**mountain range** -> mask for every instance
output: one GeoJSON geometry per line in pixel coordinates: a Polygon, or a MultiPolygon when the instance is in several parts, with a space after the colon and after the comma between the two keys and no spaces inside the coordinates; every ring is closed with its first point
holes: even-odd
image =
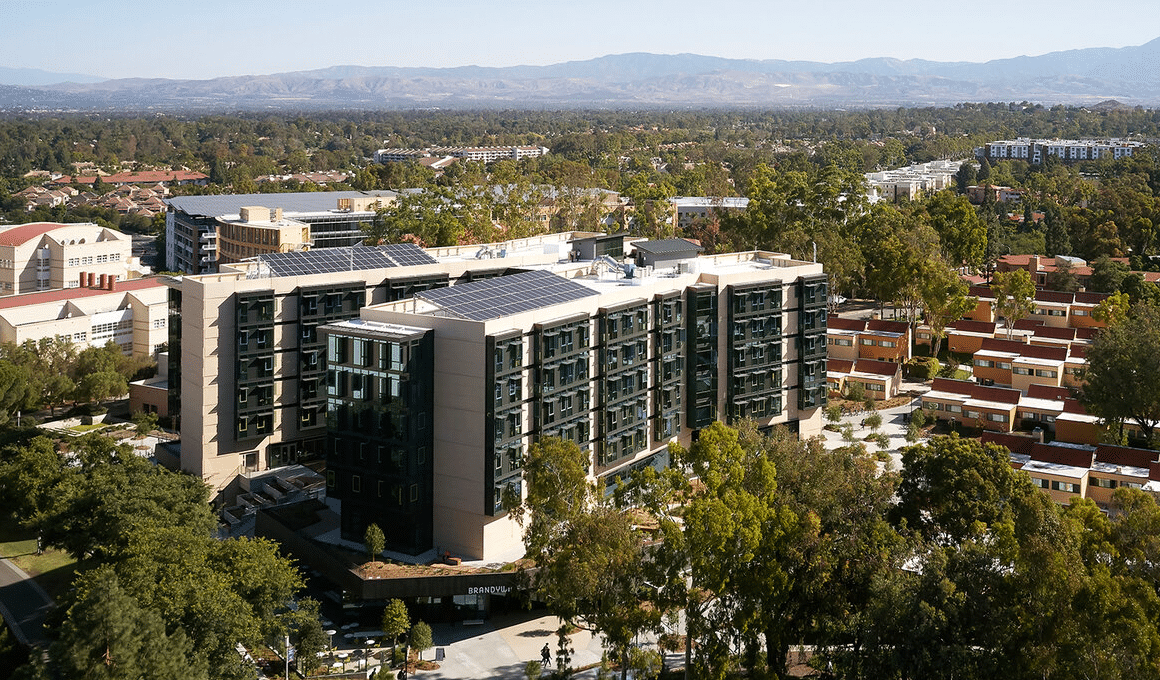
{"type": "Polygon", "coordinates": [[[876,58],[834,63],[802,61],[730,59],[692,54],[662,55],[636,52],[542,66],[440,68],[339,66],[309,71],[190,80],[128,78],[103,80],[93,77],[0,68],[0,92],[0,111],[77,110],[131,111],[160,110],[378,109],[445,108],[546,108],[861,107],[945,105],[965,101],[1025,101],[1085,105],[1111,99],[1130,105],[1160,104],[1160,42],[1158,38],[1138,47],[1079,49],[977,63],[876,58]]]}

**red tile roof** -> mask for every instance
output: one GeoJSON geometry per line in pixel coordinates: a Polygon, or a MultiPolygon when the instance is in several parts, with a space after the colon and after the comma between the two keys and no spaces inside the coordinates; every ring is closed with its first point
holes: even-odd
{"type": "Polygon", "coordinates": [[[999,338],[984,338],[980,346],[981,350],[1004,352],[1022,354],[1029,345],[1017,340],[1010,340],[999,338]]]}
{"type": "Polygon", "coordinates": [[[74,299],[113,293],[121,293],[163,286],[162,279],[158,276],[114,282],[112,291],[98,288],[77,288],[43,291],[0,297],[0,309],[10,309],[30,305],[64,301],[74,299]]]}
{"type": "Polygon", "coordinates": [[[904,334],[908,331],[909,325],[905,322],[895,321],[880,319],[870,319],[867,324],[867,328],[872,331],[880,331],[904,334]]]}
{"type": "Polygon", "coordinates": [[[1095,457],[1097,461],[1117,465],[1125,465],[1144,468],[1148,468],[1151,462],[1157,460],[1158,453],[1150,450],[1106,444],[1098,444],[1096,450],[1095,457]]]}
{"type": "Polygon", "coordinates": [[[1021,355],[1027,357],[1048,360],[1064,361],[1067,357],[1069,348],[1060,346],[1024,345],[1021,351],[1021,355]]]}
{"type": "Polygon", "coordinates": [[[58,223],[37,222],[20,225],[0,231],[0,245],[9,246],[16,246],[21,245],[37,237],[59,228],[73,225],[58,223]]]}
{"type": "Polygon", "coordinates": [[[861,331],[865,329],[866,325],[864,320],[844,318],[836,316],[831,316],[827,321],[827,327],[839,330],[861,331]]]}
{"type": "Polygon", "coordinates": [[[948,325],[948,328],[955,331],[981,333],[994,333],[996,328],[996,324],[991,322],[987,322],[968,320],[959,320],[948,325]]]}
{"type": "Polygon", "coordinates": [[[1027,454],[1031,453],[1032,445],[1038,443],[1038,439],[1024,435],[1001,433],[989,431],[984,431],[980,438],[982,443],[986,444],[991,443],[1001,446],[1007,449],[1012,453],[1027,454]]]}
{"type": "Polygon", "coordinates": [[[1033,443],[1031,450],[1031,458],[1038,461],[1066,465],[1083,468],[1091,468],[1095,452],[1083,449],[1037,443],[1033,443]]]}
{"type": "Polygon", "coordinates": [[[1031,384],[1028,386],[1027,397],[1032,398],[1050,400],[1065,400],[1070,398],[1070,390],[1065,387],[1037,384],[1031,384]]]}
{"type": "Polygon", "coordinates": [[[828,358],[826,366],[827,368],[827,372],[844,373],[851,373],[853,369],[854,361],[830,358],[828,358]]]}
{"type": "Polygon", "coordinates": [[[1050,326],[1039,326],[1034,329],[1034,337],[1073,340],[1076,338],[1076,329],[1072,328],[1065,328],[1049,327],[1050,326]]]}
{"type": "Polygon", "coordinates": [[[879,375],[887,377],[896,375],[901,369],[901,364],[899,363],[869,359],[859,359],[855,364],[855,371],[876,375],[879,375]]]}

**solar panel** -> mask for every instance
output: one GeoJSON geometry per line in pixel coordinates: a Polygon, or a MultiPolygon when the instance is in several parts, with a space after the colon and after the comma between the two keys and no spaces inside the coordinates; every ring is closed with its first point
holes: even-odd
{"type": "Polygon", "coordinates": [[[430,255],[417,245],[413,243],[401,243],[379,246],[378,248],[385,253],[388,257],[396,262],[400,266],[413,266],[429,264],[437,264],[437,260],[430,255]]]}
{"type": "Polygon", "coordinates": [[[598,294],[595,290],[547,271],[536,270],[417,293],[416,297],[423,299],[458,317],[478,321],[484,321],[573,301],[598,294]]]}
{"type": "Polygon", "coordinates": [[[415,244],[408,243],[376,247],[357,245],[349,247],[329,248],[295,252],[265,254],[258,258],[263,265],[267,266],[273,276],[286,276],[303,275],[433,264],[438,262],[415,244]]]}

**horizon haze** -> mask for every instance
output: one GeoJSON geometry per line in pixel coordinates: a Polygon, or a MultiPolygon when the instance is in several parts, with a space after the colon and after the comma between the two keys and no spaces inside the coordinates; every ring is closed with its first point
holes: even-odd
{"type": "Polygon", "coordinates": [[[1075,0],[1016,2],[986,22],[955,6],[916,14],[912,4],[889,0],[871,5],[847,0],[805,5],[724,0],[711,8],[689,1],[624,3],[596,0],[578,6],[518,0],[492,5],[454,0],[439,3],[388,3],[354,0],[341,6],[341,14],[304,0],[285,0],[273,13],[267,3],[207,0],[195,5],[172,5],[159,12],[157,3],[124,0],[113,13],[100,3],[65,2],[54,6],[52,21],[44,21],[44,4],[30,0],[8,0],[5,5],[6,26],[20,29],[0,33],[0,66],[110,79],[131,78],[193,79],[288,73],[342,66],[430,68],[540,66],[628,53],[695,54],[731,59],[843,62],[871,58],[975,63],[1082,48],[1140,46],[1160,35],[1160,14],[1143,0],[1106,0],[1093,18],[1092,4],[1075,0]],[[1102,21],[1116,30],[1088,30],[1102,21]]]}

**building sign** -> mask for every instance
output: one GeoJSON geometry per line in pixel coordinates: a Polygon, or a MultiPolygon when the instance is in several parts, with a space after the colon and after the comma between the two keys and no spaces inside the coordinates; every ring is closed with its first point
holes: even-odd
{"type": "Polygon", "coordinates": [[[495,585],[493,586],[472,586],[467,589],[467,594],[470,595],[486,594],[501,595],[506,595],[512,591],[512,587],[507,585],[495,585]]]}

